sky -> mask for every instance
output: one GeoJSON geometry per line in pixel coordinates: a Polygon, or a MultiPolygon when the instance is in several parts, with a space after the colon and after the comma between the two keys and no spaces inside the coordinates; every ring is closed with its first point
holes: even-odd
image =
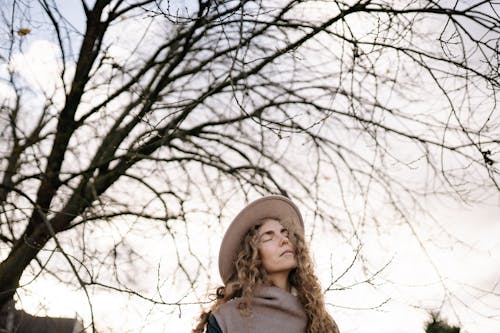
{"type": "MultiPolygon", "coordinates": [[[[388,223],[380,228],[380,235],[366,237],[361,250],[369,263],[365,266],[361,260],[356,260],[352,268],[334,286],[339,289],[326,293],[328,308],[343,333],[371,331],[389,333],[423,332],[423,326],[428,317],[427,309],[439,309],[444,300],[451,299],[452,308],[447,301],[442,310],[443,315],[451,323],[465,327],[464,333],[498,333],[500,325],[500,298],[488,295],[487,290],[498,294],[500,279],[500,195],[496,194],[473,206],[432,198],[422,199],[422,205],[434,215],[435,221],[426,214],[416,213],[412,218],[418,222],[411,229],[409,225],[388,223]],[[367,271],[376,274],[369,283],[363,283],[367,271]],[[417,239],[425,243],[424,249],[417,239]]],[[[93,300],[95,320],[106,330],[118,332],[151,332],[166,331],[189,332],[200,309],[198,304],[179,307],[153,306],[134,297],[98,292],[93,300]]],[[[21,298],[23,306],[28,312],[56,316],[78,316],[88,323],[90,315],[86,300],[80,289],[59,284],[50,279],[39,279],[29,284],[21,298]]],[[[332,276],[338,277],[350,266],[356,254],[352,247],[341,237],[330,231],[315,233],[311,245],[317,272],[325,289],[332,276]]],[[[31,41],[24,56],[17,56],[11,65],[26,68],[26,76],[34,79],[29,83],[49,90],[52,85],[50,77],[57,71],[51,42],[44,39],[41,33],[40,38],[31,41]]],[[[220,283],[217,270],[217,251],[225,229],[231,219],[229,212],[220,224],[210,230],[200,224],[195,227],[205,232],[195,233],[191,242],[201,246],[193,250],[206,258],[210,279],[198,285],[200,295],[220,283]]],[[[164,239],[149,233],[143,251],[151,256],[151,262],[168,266],[168,258],[175,255],[164,239]]],[[[181,297],[185,289],[165,276],[160,289],[171,301],[181,297]]],[[[130,272],[141,280],[136,284],[145,287],[158,284],[156,272],[148,271],[130,272]]],[[[74,6],[65,7],[65,15],[78,27],[84,24],[74,6]]],[[[243,201],[235,199],[228,211],[235,213],[244,205],[243,201]]],[[[313,217],[301,207],[305,216],[306,229],[313,217]]],[[[0,73],[5,73],[5,64],[0,62],[0,73]]],[[[144,241],[138,236],[137,243],[144,241]]],[[[187,301],[194,301],[190,295],[187,301]]]]}

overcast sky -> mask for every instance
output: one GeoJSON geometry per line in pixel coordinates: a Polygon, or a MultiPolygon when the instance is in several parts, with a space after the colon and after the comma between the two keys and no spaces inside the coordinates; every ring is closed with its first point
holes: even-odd
{"type": "MultiPolygon", "coordinates": [[[[368,267],[363,266],[361,261],[356,261],[352,269],[335,285],[346,289],[326,293],[329,310],[343,332],[377,332],[392,333],[423,332],[424,322],[428,317],[425,309],[439,309],[441,304],[445,304],[442,313],[453,324],[460,318],[464,333],[498,333],[500,325],[500,233],[500,195],[484,199],[484,203],[466,206],[450,201],[444,202],[429,198],[423,204],[436,219],[416,212],[414,230],[405,225],[388,223],[381,231],[373,230],[373,237],[365,238],[362,249],[369,262],[368,267]],[[374,273],[383,268],[373,279],[372,285],[366,283],[356,284],[365,278],[367,268],[374,273]],[[424,241],[425,249],[417,240],[424,241]],[[494,298],[488,292],[498,294],[494,298]]],[[[97,325],[118,332],[189,332],[200,309],[198,305],[177,307],[155,306],[132,297],[101,292],[94,297],[94,311],[97,325]]],[[[28,312],[58,316],[81,316],[88,323],[89,315],[87,303],[82,292],[57,283],[53,280],[39,279],[29,285],[21,295],[22,305],[28,312]]],[[[355,254],[351,246],[333,232],[314,234],[311,245],[318,273],[325,289],[332,276],[339,276],[351,263],[355,254]]],[[[57,72],[51,41],[43,40],[43,33],[38,40],[31,40],[24,56],[15,56],[13,65],[23,69],[34,86],[51,87],[51,76],[57,72]]],[[[227,216],[223,223],[211,229],[199,224],[192,241],[200,246],[193,250],[205,257],[212,273],[210,281],[199,285],[199,295],[220,283],[217,268],[217,252],[224,230],[232,217],[227,216]]],[[[168,266],[168,257],[175,255],[164,239],[149,233],[144,251],[151,254],[151,261],[168,266]]],[[[162,285],[162,291],[172,300],[179,299],[185,291],[182,286],[162,285]]],[[[143,280],[139,285],[157,284],[155,271],[131,272],[143,280]]],[[[66,13],[75,26],[82,26],[80,11],[64,6],[66,13]]],[[[235,201],[230,209],[236,213],[245,203],[235,201]]],[[[0,75],[5,75],[6,63],[0,62],[0,75]]],[[[304,207],[300,207],[304,210],[307,225],[310,217],[304,207]]],[[[196,301],[191,294],[185,301],[196,301]]],[[[4,90],[1,94],[9,94],[4,90]]]]}

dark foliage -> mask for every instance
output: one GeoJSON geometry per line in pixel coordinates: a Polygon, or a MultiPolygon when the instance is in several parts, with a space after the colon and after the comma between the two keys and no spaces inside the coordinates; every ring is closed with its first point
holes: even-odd
{"type": "Polygon", "coordinates": [[[428,333],[458,333],[460,332],[460,328],[455,326],[450,326],[444,319],[440,318],[439,314],[435,312],[431,312],[431,316],[430,320],[426,323],[425,332],[428,333]]]}

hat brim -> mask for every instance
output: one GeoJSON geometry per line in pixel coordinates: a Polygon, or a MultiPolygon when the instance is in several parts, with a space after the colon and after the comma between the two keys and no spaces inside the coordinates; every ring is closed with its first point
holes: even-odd
{"type": "Polygon", "coordinates": [[[290,221],[294,226],[297,232],[304,233],[304,226],[302,217],[298,208],[294,203],[284,196],[274,195],[270,195],[256,200],[247,205],[234,219],[227,229],[222,241],[219,253],[219,270],[222,280],[225,285],[233,274],[235,269],[234,264],[237,252],[244,237],[251,227],[259,223],[266,218],[276,218],[282,221],[290,221]]]}

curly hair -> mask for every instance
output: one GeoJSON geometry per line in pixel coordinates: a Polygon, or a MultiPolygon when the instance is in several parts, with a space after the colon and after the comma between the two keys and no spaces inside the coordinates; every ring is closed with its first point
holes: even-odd
{"type": "MultiPolygon", "coordinates": [[[[244,238],[235,260],[235,272],[230,278],[226,285],[218,287],[215,293],[216,299],[210,310],[202,312],[197,325],[191,333],[203,333],[206,328],[210,314],[215,311],[223,304],[235,298],[240,298],[239,308],[241,315],[246,317],[251,315],[251,302],[256,284],[270,284],[267,274],[263,268],[258,249],[258,230],[261,224],[257,224],[250,229],[244,238]]],[[[313,265],[308,248],[302,235],[296,232],[291,232],[289,238],[296,250],[297,267],[290,272],[289,279],[290,284],[297,290],[298,298],[302,305],[308,318],[307,333],[338,333],[337,325],[326,310],[322,291],[318,280],[315,274],[313,265]]],[[[266,218],[265,220],[272,219],[285,224],[277,218],[266,218]]]]}

